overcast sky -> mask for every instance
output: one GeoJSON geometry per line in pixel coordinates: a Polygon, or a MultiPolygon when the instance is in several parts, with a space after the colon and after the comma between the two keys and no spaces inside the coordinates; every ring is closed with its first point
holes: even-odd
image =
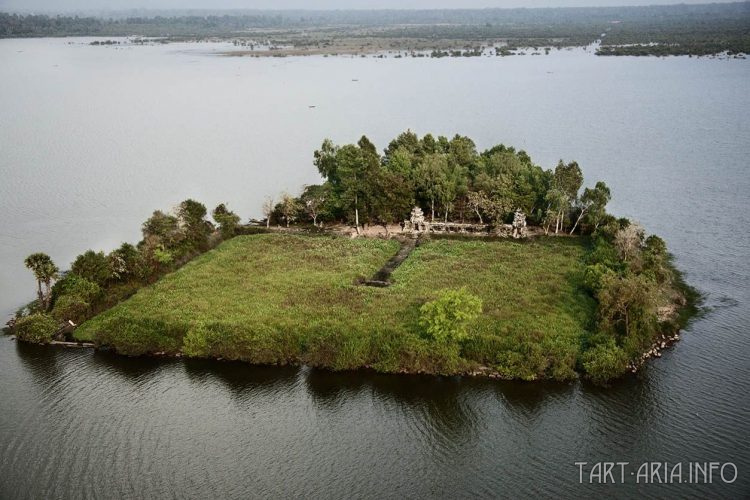
{"type": "Polygon", "coordinates": [[[106,9],[117,10],[139,8],[165,9],[389,9],[471,8],[550,7],[583,6],[610,6],[688,3],[692,4],[709,3],[713,0],[0,0],[0,10],[31,10],[60,12],[74,10],[101,10],[106,9]]]}

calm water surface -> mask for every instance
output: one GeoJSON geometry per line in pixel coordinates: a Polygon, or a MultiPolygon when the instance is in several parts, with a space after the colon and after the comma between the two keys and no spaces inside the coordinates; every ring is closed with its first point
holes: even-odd
{"type": "Polygon", "coordinates": [[[665,238],[690,282],[704,293],[711,312],[691,324],[680,343],[636,376],[603,391],[580,383],[569,385],[506,383],[474,380],[329,373],[306,369],[259,368],[225,363],[193,363],[126,359],[94,352],[35,348],[0,338],[0,498],[169,497],[532,496],[617,495],[747,498],[750,494],[750,339],[750,228],[748,158],[750,154],[750,60],[598,58],[581,49],[543,56],[453,59],[292,58],[278,59],[222,58],[209,53],[218,46],[186,45],[129,48],[91,47],[79,40],[0,40],[0,313],[7,314],[33,296],[33,280],[21,261],[32,251],[47,251],[63,268],[85,248],[112,249],[122,241],[137,241],[140,224],[152,212],[193,196],[211,206],[224,201],[245,217],[258,216],[263,197],[318,180],[310,157],[325,137],[349,143],[365,133],[382,147],[401,130],[471,135],[483,149],[501,141],[525,149],[541,165],[552,168],[559,158],[580,161],[590,186],[600,178],[613,188],[612,212],[634,218],[665,238]],[[740,474],[734,484],[579,486],[576,460],[645,462],[733,461],[740,474]]]}

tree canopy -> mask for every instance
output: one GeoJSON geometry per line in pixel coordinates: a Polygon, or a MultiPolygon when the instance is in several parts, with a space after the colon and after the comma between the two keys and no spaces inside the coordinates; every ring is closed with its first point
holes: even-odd
{"type": "Polygon", "coordinates": [[[307,186],[299,201],[299,206],[312,208],[306,211],[307,219],[316,224],[322,219],[350,222],[357,228],[362,224],[394,224],[405,219],[414,205],[422,206],[431,221],[454,221],[499,224],[509,222],[517,208],[525,212],[531,224],[543,225],[547,230],[590,232],[596,228],[606,214],[605,207],[610,197],[609,188],[601,181],[593,188],[586,188],[579,198],[579,192],[583,183],[583,173],[578,163],[560,161],[554,170],[546,170],[535,164],[526,152],[500,144],[479,153],[473,140],[466,136],[456,135],[452,138],[427,134],[421,137],[408,129],[394,138],[380,155],[372,142],[365,135],[355,144],[337,145],[327,138],[314,154],[313,162],[325,182],[319,186],[307,186]],[[310,207],[312,193],[316,193],[314,207],[310,207]]]}

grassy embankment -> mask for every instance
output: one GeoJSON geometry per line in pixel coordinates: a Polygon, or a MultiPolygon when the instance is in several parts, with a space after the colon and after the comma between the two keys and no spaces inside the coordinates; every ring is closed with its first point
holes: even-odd
{"type": "Polygon", "coordinates": [[[370,276],[399,249],[396,241],[269,234],[234,238],[140,291],[125,302],[84,323],[75,333],[80,340],[93,340],[125,354],[164,353],[243,360],[255,363],[303,363],[335,369],[352,369],[367,366],[387,372],[463,373],[485,366],[507,378],[572,378],[583,341],[594,320],[596,302],[582,289],[584,248],[579,238],[537,239],[525,242],[433,239],[418,247],[392,275],[394,285],[384,289],[356,285],[357,278],[370,276]],[[461,345],[460,354],[423,337],[418,321],[420,305],[435,298],[441,289],[464,287],[483,300],[483,313],[471,326],[472,337],[461,345]]]}

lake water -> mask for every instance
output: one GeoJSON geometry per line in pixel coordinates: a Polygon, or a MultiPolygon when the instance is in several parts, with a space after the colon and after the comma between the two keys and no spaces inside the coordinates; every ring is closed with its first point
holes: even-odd
{"type": "Polygon", "coordinates": [[[38,348],[0,339],[0,498],[84,497],[427,497],[574,495],[741,497],[750,496],[750,258],[750,118],[750,61],[682,58],[599,58],[582,49],[508,58],[381,59],[340,57],[228,58],[212,54],[223,46],[202,44],[114,48],[88,46],[83,39],[0,40],[0,313],[5,315],[33,297],[35,282],[21,261],[29,252],[47,251],[62,268],[86,248],[110,250],[123,241],[138,241],[140,224],[156,208],[168,209],[189,196],[213,206],[224,201],[245,218],[259,216],[263,198],[318,181],[311,154],[327,136],[337,142],[354,142],[364,132],[380,147],[407,127],[421,134],[468,134],[482,149],[501,142],[525,149],[536,162],[550,169],[561,158],[580,162],[588,185],[603,179],[613,190],[612,212],[636,219],[666,239],[688,281],[703,292],[711,311],[691,324],[678,344],[635,376],[602,391],[581,383],[566,385],[510,383],[477,380],[326,373],[310,369],[261,368],[235,364],[126,359],[95,352],[38,348]],[[681,463],[696,462],[734,462],[740,474],[732,484],[636,484],[633,476],[619,486],[578,485],[578,462],[629,461],[633,472],[644,461],[681,463]]]}

